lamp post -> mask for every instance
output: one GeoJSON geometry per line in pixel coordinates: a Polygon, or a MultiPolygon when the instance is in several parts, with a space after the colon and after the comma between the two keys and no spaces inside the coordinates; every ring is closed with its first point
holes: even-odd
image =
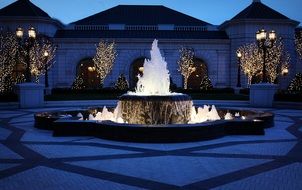
{"type": "Polygon", "coordinates": [[[237,61],[238,65],[237,76],[237,87],[240,88],[241,86],[241,82],[240,71],[241,59],[242,55],[240,51],[238,51],[236,52],[237,56],[237,61]]]}
{"type": "Polygon", "coordinates": [[[263,58],[262,75],[262,83],[266,83],[268,82],[266,68],[266,56],[268,49],[272,48],[274,43],[276,40],[276,35],[275,31],[272,30],[271,33],[270,31],[267,39],[267,32],[263,29],[260,30],[256,32],[256,37],[258,48],[262,49],[263,54],[263,58]],[[269,42],[266,41],[269,40],[269,42]]]}
{"type": "Polygon", "coordinates": [[[30,27],[28,30],[28,38],[24,40],[23,38],[24,34],[23,28],[19,27],[16,29],[16,35],[18,40],[19,46],[19,47],[24,46],[24,49],[25,47],[27,53],[26,60],[26,67],[25,74],[26,82],[31,82],[31,78],[30,63],[30,51],[33,45],[34,41],[36,38],[36,32],[34,27],[30,27]]]}
{"type": "Polygon", "coordinates": [[[44,62],[45,76],[45,88],[48,88],[49,87],[48,78],[48,63],[47,65],[49,55],[48,51],[45,51],[44,54],[44,62]]]}

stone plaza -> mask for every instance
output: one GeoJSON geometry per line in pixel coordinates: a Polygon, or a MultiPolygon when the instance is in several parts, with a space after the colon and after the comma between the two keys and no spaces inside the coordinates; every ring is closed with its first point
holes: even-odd
{"type": "MultiPolygon", "coordinates": [[[[265,135],[255,136],[229,136],[213,140],[183,143],[150,144],[112,141],[90,137],[53,137],[51,131],[41,130],[34,128],[34,113],[44,111],[53,111],[75,109],[74,103],[47,103],[45,108],[33,109],[18,109],[15,104],[7,105],[1,104],[0,117],[1,150],[0,155],[0,186],[2,190],[33,189],[162,189],[279,189],[299,190],[302,185],[302,156],[301,152],[302,146],[302,110],[295,109],[302,105],[296,105],[292,109],[284,108],[284,104],[279,104],[278,108],[264,109],[275,114],[275,126],[265,130],[265,135]]],[[[88,101],[84,102],[78,101],[81,108],[90,105],[114,105],[116,101],[88,101]]],[[[236,102],[216,101],[217,107],[233,106],[238,107],[246,107],[248,102],[236,102]]],[[[193,101],[197,105],[203,105],[205,101],[193,101]]]]}
{"type": "Polygon", "coordinates": [[[176,189],[193,190],[211,189],[220,190],[302,190],[302,104],[301,100],[302,74],[301,54],[302,31],[299,23],[267,6],[259,0],[254,0],[236,15],[219,25],[214,25],[161,5],[118,5],[68,24],[51,17],[30,0],[18,0],[0,9],[0,49],[2,54],[0,80],[0,190],[39,190],[44,189],[131,190],[137,189],[170,190],[176,189]],[[252,56],[248,57],[250,53],[239,49],[246,44],[254,45],[252,56]],[[53,49],[40,48],[38,41],[53,49]],[[248,63],[248,68],[241,62],[245,55],[248,63]],[[99,48],[103,42],[110,44],[104,49],[99,48]],[[186,48],[187,54],[179,55],[186,48]],[[276,45],[283,38],[282,44],[276,45]],[[103,58],[97,59],[100,53],[103,58]]]}

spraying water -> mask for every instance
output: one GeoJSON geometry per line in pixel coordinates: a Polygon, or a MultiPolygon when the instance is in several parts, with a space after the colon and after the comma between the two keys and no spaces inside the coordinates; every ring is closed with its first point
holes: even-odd
{"type": "Polygon", "coordinates": [[[167,63],[164,58],[162,56],[158,47],[158,40],[155,39],[152,44],[152,48],[150,52],[151,56],[150,60],[145,59],[144,66],[144,71],[142,76],[138,76],[138,80],[135,94],[138,95],[169,95],[171,94],[169,89],[170,85],[170,79],[169,72],[167,68],[167,63]]]}

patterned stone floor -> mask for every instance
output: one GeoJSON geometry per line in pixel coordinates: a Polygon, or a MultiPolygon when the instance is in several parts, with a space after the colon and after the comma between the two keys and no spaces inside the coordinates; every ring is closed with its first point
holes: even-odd
{"type": "Polygon", "coordinates": [[[275,113],[275,127],[266,130],[264,136],[229,136],[214,140],[189,143],[165,144],[150,144],[118,142],[88,137],[53,137],[50,131],[39,130],[33,127],[33,114],[38,111],[67,109],[65,108],[47,108],[43,109],[28,109],[0,110],[0,190],[69,189],[153,189],[157,190],[180,189],[233,189],[237,190],[248,189],[266,190],[275,189],[297,190],[302,189],[302,110],[278,109],[268,110],[275,113]]]}

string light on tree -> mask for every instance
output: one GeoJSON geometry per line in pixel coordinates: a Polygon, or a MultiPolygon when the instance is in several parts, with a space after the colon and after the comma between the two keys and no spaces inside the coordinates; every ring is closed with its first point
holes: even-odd
{"type": "Polygon", "coordinates": [[[8,32],[6,33],[1,33],[0,36],[0,93],[8,92],[10,88],[11,90],[11,85],[8,85],[14,80],[11,80],[13,69],[14,69],[16,65],[18,60],[15,58],[17,57],[18,43],[16,37],[13,33],[8,32]]]}
{"type": "Polygon", "coordinates": [[[259,50],[256,44],[255,43],[251,43],[240,47],[237,52],[241,52],[241,59],[240,57],[241,66],[243,73],[247,76],[248,80],[248,85],[251,85],[252,79],[255,76],[260,72],[262,67],[261,60],[261,56],[259,52],[259,50]]]}
{"type": "Polygon", "coordinates": [[[295,37],[295,40],[296,50],[301,60],[302,58],[302,31],[301,31],[297,32],[297,33],[295,37]]]}
{"type": "Polygon", "coordinates": [[[118,78],[116,83],[115,86],[116,89],[119,90],[123,91],[128,90],[129,86],[128,82],[125,76],[123,75],[125,74],[121,74],[118,78]]]}
{"type": "MultiPolygon", "coordinates": [[[[274,41],[271,48],[267,49],[265,59],[267,80],[271,83],[274,83],[279,75],[286,75],[289,71],[290,56],[288,52],[286,52],[281,38],[274,41]]],[[[242,46],[237,50],[241,52],[241,68],[244,73],[248,78],[248,84],[250,85],[253,77],[262,76],[263,62],[263,52],[258,47],[256,43],[253,43],[242,46]]]]}
{"type": "Polygon", "coordinates": [[[39,82],[39,78],[41,75],[45,75],[46,71],[48,71],[54,63],[53,59],[54,59],[56,48],[50,40],[45,37],[41,36],[38,36],[37,41],[36,39],[30,52],[31,65],[30,69],[31,71],[31,75],[36,78],[35,79],[37,83],[39,82]],[[47,53],[47,58],[46,60],[45,53],[46,51],[47,53]]]}
{"type": "Polygon", "coordinates": [[[275,82],[278,76],[281,75],[287,75],[287,74],[289,71],[290,58],[290,54],[286,51],[285,50],[283,42],[281,38],[279,38],[273,45],[273,46],[268,52],[267,51],[268,55],[266,59],[267,66],[268,80],[271,83],[275,82]]]}
{"type": "Polygon", "coordinates": [[[74,90],[80,90],[84,88],[83,85],[84,82],[82,77],[80,75],[76,77],[73,83],[72,88],[74,90]]]}
{"type": "Polygon", "coordinates": [[[115,48],[115,44],[114,42],[110,43],[108,42],[100,41],[96,49],[96,54],[93,59],[94,64],[97,72],[99,74],[101,86],[103,86],[104,80],[106,77],[111,71],[113,67],[114,62],[117,55],[115,48]]]}
{"type": "Polygon", "coordinates": [[[194,66],[194,60],[193,62],[194,57],[194,53],[193,49],[187,48],[182,47],[179,51],[180,53],[180,57],[177,63],[178,63],[179,68],[178,70],[184,78],[184,89],[187,89],[188,79],[193,72],[195,72],[196,68],[194,66]]]}
{"type": "Polygon", "coordinates": [[[294,78],[290,83],[288,89],[289,92],[295,94],[302,94],[302,75],[301,73],[297,73],[294,78]]]}
{"type": "Polygon", "coordinates": [[[200,84],[200,88],[201,90],[205,90],[205,91],[213,89],[213,85],[212,85],[211,81],[207,75],[205,75],[202,79],[200,84]]]}

